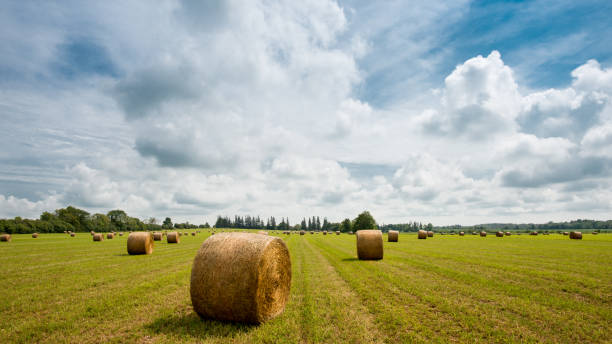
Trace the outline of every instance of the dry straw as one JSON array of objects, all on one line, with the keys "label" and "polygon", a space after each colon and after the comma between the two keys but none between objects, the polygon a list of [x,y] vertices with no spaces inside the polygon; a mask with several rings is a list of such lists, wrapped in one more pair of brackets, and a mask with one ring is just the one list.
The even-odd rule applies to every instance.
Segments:
[{"label": "dry straw", "polygon": [[221,233],[207,239],[200,248],[194,260],[191,275],[191,298],[194,309],[201,317],[213,319],[249,323],[261,323],[282,313],[289,298],[291,281],[291,264],[289,252],[283,240],[277,237],[246,233],[232,232],[234,233]]},{"label": "dry straw", "polygon": [[75,237],[75,233],[70,233],[71,238],[72,237]]},{"label": "dry straw", "polygon": [[460,237],[461,236],[464,236],[465,234],[465,232],[461,231],[463,232],[459,232]]},{"label": "dry straw", "polygon": [[574,239],[581,240],[582,238],[582,234],[581,232],[573,231],[569,233],[569,237],[570,239]]},{"label": "dry straw", "polygon": [[327,231],[323,231],[323,235],[327,235]]},{"label": "dry straw", "polygon": [[336,235],[340,235],[342,233],[340,231],[336,231]]},{"label": "dry straw", "polygon": [[123,236],[124,234],[125,233],[121,232],[120,231],[119,236]]},{"label": "dry straw", "polygon": [[497,232],[496,233],[496,237],[503,237],[504,235],[504,233],[500,231],[499,231]]},{"label": "dry straw", "polygon": [[0,241],[9,242],[12,240],[12,236],[9,234],[3,234],[1,235],[0,236]]},{"label": "dry straw", "polygon": [[97,233],[93,235],[93,241],[103,241],[104,239],[103,235],[99,233]]},{"label": "dry straw", "polygon": [[428,237],[433,237],[434,235],[434,233],[432,231],[428,231],[427,234]]},{"label": "dry straw", "polygon": [[301,230],[300,233],[300,235],[305,235],[305,231]]},{"label": "dry straw", "polygon": [[427,239],[427,231],[421,230],[419,230],[418,233],[418,239]]},{"label": "dry straw", "polygon": [[388,241],[391,242],[398,242],[399,235],[399,231],[391,230],[389,230],[388,233]]},{"label": "dry straw", "polygon": [[134,232],[130,233],[127,239],[127,250],[130,255],[150,254],[153,252],[154,244],[154,239],[153,241],[150,232]]},{"label": "dry straw", "polygon": [[268,235],[268,232],[264,231],[258,231],[257,234],[266,235]]},{"label": "dry straw", "polygon": [[487,236],[487,232],[483,231],[481,231],[480,234],[481,237],[486,237]]},{"label": "dry straw", "polygon": [[507,232],[509,231],[505,232],[506,237],[507,236],[511,236],[511,232]]},{"label": "dry straw", "polygon": [[39,234],[37,233],[33,233],[32,236],[32,238],[38,238]]},{"label": "dry straw", "polygon": [[194,232],[192,232],[191,235],[194,236],[197,234]]},{"label": "dry straw", "polygon": [[163,237],[163,233],[158,232],[154,232],[156,233],[153,233],[153,237],[154,241],[161,241]]},{"label": "dry straw", "polygon": [[382,232],[379,230],[359,230],[355,233],[357,234],[356,240],[357,246],[357,255],[360,260],[378,260],[383,258],[383,241]]},{"label": "dry straw", "polygon": [[167,242],[168,243],[180,243],[180,237],[178,233],[179,232],[170,232],[166,234]]},{"label": "dry straw", "polygon": [[532,231],[530,234],[530,235],[537,236],[538,234],[538,232],[536,231]]},{"label": "dry straw", "polygon": [[94,231],[90,231],[90,235],[92,236],[96,233]]},{"label": "dry straw", "polygon": [[108,233],[106,236],[107,239],[112,239],[114,238],[114,234],[112,233]]}]

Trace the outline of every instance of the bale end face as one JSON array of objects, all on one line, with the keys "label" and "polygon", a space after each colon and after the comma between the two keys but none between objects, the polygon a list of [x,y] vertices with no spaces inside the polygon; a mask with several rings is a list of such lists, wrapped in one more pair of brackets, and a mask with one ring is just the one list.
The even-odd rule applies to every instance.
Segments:
[{"label": "bale end face", "polygon": [[102,234],[101,234],[98,233],[93,235],[93,241],[103,241],[104,238]]},{"label": "bale end face", "polygon": [[9,234],[4,234],[0,235],[0,241],[6,242],[10,242],[12,240],[12,236]]},{"label": "bale end face", "polygon": [[383,259],[383,243],[382,232],[379,230],[360,230],[356,232],[357,236],[356,240],[357,244],[357,255],[360,260],[378,260]]},{"label": "bale end face", "polygon": [[107,239],[112,239],[114,238],[114,234],[112,233],[108,233],[106,236]]},{"label": "bale end face", "polygon": [[194,259],[191,276],[190,294],[194,310],[202,317],[220,320],[250,323],[261,323],[282,313],[290,294],[291,274],[291,264],[289,252],[285,244],[280,238],[249,233],[235,233],[221,233],[209,238],[203,243]]},{"label": "bale end face", "polygon": [[127,248],[128,254],[132,255],[147,254],[152,254],[154,246],[154,241],[151,236],[149,232],[134,232],[129,234],[127,241]]},{"label": "bale end face", "polygon": [[417,234],[418,235],[418,239],[427,239],[428,235],[426,231],[422,230],[419,230]]},{"label": "bale end face", "polygon": [[155,232],[154,234],[153,232],[153,237],[154,241],[161,241],[163,237],[163,233]]},{"label": "bale end face", "polygon": [[573,231],[569,233],[569,237],[570,239],[574,239],[581,240],[582,238],[582,234],[581,232]]},{"label": "bale end face", "polygon": [[487,233],[485,231],[481,231],[480,234],[481,237],[486,237],[487,235]]},{"label": "bale end face", "polygon": [[460,236],[464,236],[465,234],[465,232],[460,232],[459,234]]},{"label": "bale end face", "polygon": [[398,242],[399,235],[399,231],[390,230],[388,233],[388,242]]},{"label": "bale end face", "polygon": [[75,237],[75,233],[70,233],[71,238],[72,237]]},{"label": "bale end face", "polygon": [[498,232],[500,231],[496,232],[496,237],[503,237],[504,235],[504,233],[502,232]]},{"label": "bale end face", "polygon": [[434,232],[430,231],[428,231],[427,234],[428,237],[433,237],[434,236]]},{"label": "bale end face", "polygon": [[32,236],[32,238],[38,238],[39,234],[37,233],[33,233]]},{"label": "bale end face", "polygon": [[300,235],[305,235],[305,231],[301,230],[300,233]]}]

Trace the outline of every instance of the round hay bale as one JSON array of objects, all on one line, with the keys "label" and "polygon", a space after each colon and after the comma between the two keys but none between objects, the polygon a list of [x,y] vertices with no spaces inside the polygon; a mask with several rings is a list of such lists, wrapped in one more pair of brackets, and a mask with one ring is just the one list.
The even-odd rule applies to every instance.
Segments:
[{"label": "round hay bale", "polygon": [[268,232],[264,231],[258,231],[257,234],[266,235],[268,235]]},{"label": "round hay bale", "polygon": [[356,237],[357,249],[357,255],[360,260],[379,260],[383,258],[383,241],[382,232],[379,230],[359,230],[356,232],[357,238]]},{"label": "round hay bale", "polygon": [[127,248],[128,254],[133,255],[148,254],[152,254],[154,246],[154,239],[153,241],[150,232],[134,232],[130,233],[127,239]]},{"label": "round hay bale", "polygon": [[191,235],[194,236],[197,234],[194,232],[192,232]]},{"label": "round hay bale", "polygon": [[389,230],[388,233],[388,242],[398,242],[399,235],[399,231],[391,230]]},{"label": "round hay bale", "polygon": [[178,233],[179,232],[169,232],[166,237],[167,239],[167,243],[180,243],[180,237]]},{"label": "round hay bale", "polygon": [[301,230],[299,234],[301,235],[305,235],[305,231]]},{"label": "round hay bale", "polygon": [[427,236],[429,237],[433,237],[434,236],[434,232],[432,231],[427,231]]},{"label": "round hay bale", "polygon": [[63,231],[64,234],[68,234],[68,231]]},{"label": "round hay bale", "polygon": [[506,237],[507,236],[511,236],[511,232],[507,232],[509,231],[505,232]]},{"label": "round hay bale", "polygon": [[478,233],[474,231],[473,233],[472,231],[472,235],[478,235]]},{"label": "round hay bale", "polygon": [[593,235],[597,235],[599,233],[597,232],[592,232]]},{"label": "round hay bale", "polygon": [[497,231],[496,233],[496,237],[504,237],[504,233],[500,231]]},{"label": "round hay bale", "polygon": [[156,233],[153,233],[153,237],[154,241],[161,241],[163,237],[163,234],[158,232],[154,232]]},{"label": "round hay bale", "polygon": [[574,239],[581,240],[582,238],[582,233],[577,231],[573,231],[569,233],[569,237],[570,239]]},{"label": "round hay bale", "polygon": [[567,235],[565,236],[569,235],[569,232],[563,232],[563,235]]},{"label": "round hay bale", "polygon": [[419,230],[417,234],[418,235],[418,239],[427,239],[427,232],[423,230]]},{"label": "round hay bale", "polygon": [[38,238],[39,234],[37,233],[33,233],[32,236],[32,238]]},{"label": "round hay bale", "polygon": [[323,235],[327,235],[327,231],[323,231]]},{"label": "round hay bale", "polygon": [[93,241],[103,241],[104,239],[103,235],[98,233],[97,233],[93,235]]},{"label": "round hay bale", "polygon": [[483,231],[481,231],[480,234],[481,237],[486,237],[487,236],[487,232]]},{"label": "round hay bale", "polygon": [[112,233],[108,233],[106,236],[107,239],[112,239],[114,238],[114,234]]},{"label": "round hay bale", "polygon": [[529,235],[537,236],[538,234],[538,232],[537,231],[533,231],[529,233],[531,234]]},{"label": "round hay bale", "polygon": [[233,233],[221,233],[206,240],[199,249],[192,266],[190,290],[191,298],[194,309],[201,317],[227,321],[251,323],[261,323],[282,313],[289,298],[291,281],[291,264],[289,252],[283,240],[277,237],[235,232]]},{"label": "round hay bale", "polygon": [[72,237],[75,237],[75,233],[70,233],[71,238]]},{"label": "round hay bale", "polygon": [[336,231],[336,235],[340,235],[342,233],[340,231]]},{"label": "round hay bale", "polygon": [[313,231],[311,231],[310,234],[315,234],[315,232]]},{"label": "round hay bale", "polygon": [[124,234],[125,233],[121,232],[120,231],[119,236],[123,236]]},{"label": "round hay bale", "polygon": [[460,237],[461,236],[464,236],[465,234],[465,232],[459,232]]},{"label": "round hay bale", "polygon": [[10,242],[12,240],[12,236],[9,234],[4,234],[0,235],[0,241],[6,242]]}]

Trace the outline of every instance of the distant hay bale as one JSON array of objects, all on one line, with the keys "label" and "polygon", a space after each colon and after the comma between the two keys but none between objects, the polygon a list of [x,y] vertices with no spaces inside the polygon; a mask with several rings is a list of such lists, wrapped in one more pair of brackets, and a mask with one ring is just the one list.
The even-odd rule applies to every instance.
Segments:
[{"label": "distant hay bale", "polygon": [[496,237],[504,237],[504,233],[500,231],[497,231],[496,233]]},{"label": "distant hay bale", "polygon": [[459,232],[460,237],[461,236],[464,236],[465,234],[465,232],[461,231],[463,232]]},{"label": "distant hay bale", "polygon": [[291,262],[289,252],[283,240],[277,237],[235,232],[233,233],[221,233],[206,240],[199,249],[193,263],[191,275],[190,293],[194,309],[201,317],[219,320],[249,323],[261,323],[273,318],[282,313],[290,295],[291,275]]},{"label": "distant hay bale", "polygon": [[121,232],[120,231],[119,236],[123,236],[124,234],[125,233]]},{"label": "distant hay bale", "polygon": [[63,231],[64,234],[68,234],[68,231]]},{"label": "distant hay bale", "polygon": [[481,231],[480,234],[481,237],[486,237],[487,236],[487,232],[483,231]]},{"label": "distant hay bale", "polygon": [[418,239],[427,239],[428,235],[427,236],[427,231],[421,230],[419,230],[417,234],[418,235]]},{"label": "distant hay bale", "polygon": [[353,234],[355,233],[352,231],[351,230],[348,234],[352,235]]},{"label": "distant hay bale", "polygon": [[153,235],[154,242],[155,241],[161,241],[163,238],[163,234],[158,232],[154,232]]},{"label": "distant hay bale", "polygon": [[194,232],[192,232],[191,235],[194,236],[197,234]]},{"label": "distant hay bale", "polygon": [[104,239],[103,235],[99,233],[97,233],[93,235],[93,241],[103,241]]},{"label": "distant hay bale", "polygon": [[94,231],[90,231],[90,235],[92,236],[96,233]]},{"label": "distant hay bale", "polygon": [[301,235],[305,235],[305,231],[304,230],[300,230],[299,234]]},{"label": "distant hay bale", "polygon": [[569,237],[570,239],[574,239],[581,240],[582,238],[582,233],[577,231],[573,231],[569,233]]},{"label": "distant hay bale", "polygon": [[427,234],[428,237],[433,237],[434,236],[434,232],[432,231],[428,231]]},{"label": "distant hay bale", "polygon": [[399,235],[399,231],[391,230],[389,230],[388,233],[388,242],[398,242]]},{"label": "distant hay bale", "polygon": [[130,233],[127,239],[127,250],[130,255],[150,254],[153,252],[154,244],[154,240],[152,240],[150,232],[134,232]]},{"label": "distant hay bale", "polygon": [[538,232],[537,231],[534,231],[530,232],[530,235],[535,236],[539,235],[538,234]]},{"label": "distant hay bale", "polygon": [[32,236],[32,238],[38,238],[39,234],[37,233],[33,233]]},{"label": "distant hay bale", "polygon": [[336,235],[340,235],[342,233],[340,231],[336,231]]},{"label": "distant hay bale", "polygon": [[323,235],[327,235],[327,231],[323,231]]},{"label": "distant hay bale", "polygon": [[0,235],[0,241],[6,242],[10,242],[12,240],[12,236],[9,234],[4,234]]},{"label": "distant hay bale", "polygon": [[472,235],[478,235],[478,232],[474,231],[473,233],[472,231]]},{"label": "distant hay bale", "polygon": [[511,232],[508,231],[506,232],[505,233],[506,236],[511,236]]},{"label": "distant hay bale", "polygon": [[315,234],[315,232],[314,231],[310,231],[310,234]]},{"label": "distant hay bale", "polygon": [[75,237],[75,233],[70,233],[71,238],[72,237]]},{"label": "distant hay bale", "polygon": [[112,233],[108,233],[106,236],[107,239],[112,239],[114,238],[114,234]]},{"label": "distant hay bale", "polygon": [[[180,243],[180,237],[178,233],[179,232],[168,232],[166,236],[167,240],[167,243]],[[211,233],[214,234],[214,233],[215,232]]]},{"label": "distant hay bale", "polygon": [[258,231],[257,234],[266,235],[268,235],[268,232],[264,231]]},{"label": "distant hay bale", "polygon": [[358,230],[356,233],[357,253],[359,260],[379,260],[383,258],[383,241],[382,232],[379,230]]},{"label": "distant hay bale", "polygon": [[597,232],[592,232],[592,235],[596,235],[599,233]]}]

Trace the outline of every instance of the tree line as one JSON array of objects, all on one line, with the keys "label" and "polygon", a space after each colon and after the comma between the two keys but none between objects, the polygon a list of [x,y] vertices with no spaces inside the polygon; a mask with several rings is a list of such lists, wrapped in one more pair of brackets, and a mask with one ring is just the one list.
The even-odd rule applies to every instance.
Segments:
[{"label": "tree line", "polygon": [[558,222],[550,221],[546,223],[539,224],[531,223],[523,223],[519,224],[509,223],[493,223],[481,224],[470,226],[455,225],[447,226],[441,226],[435,227],[435,229],[442,230],[448,230],[452,231],[457,230],[499,230],[520,231],[524,231],[526,232],[536,230],[546,231],[553,230],[559,230],[559,231],[575,229],[583,229],[608,230],[612,229],[612,220],[600,221],[602,220],[575,219],[570,221]]}]

